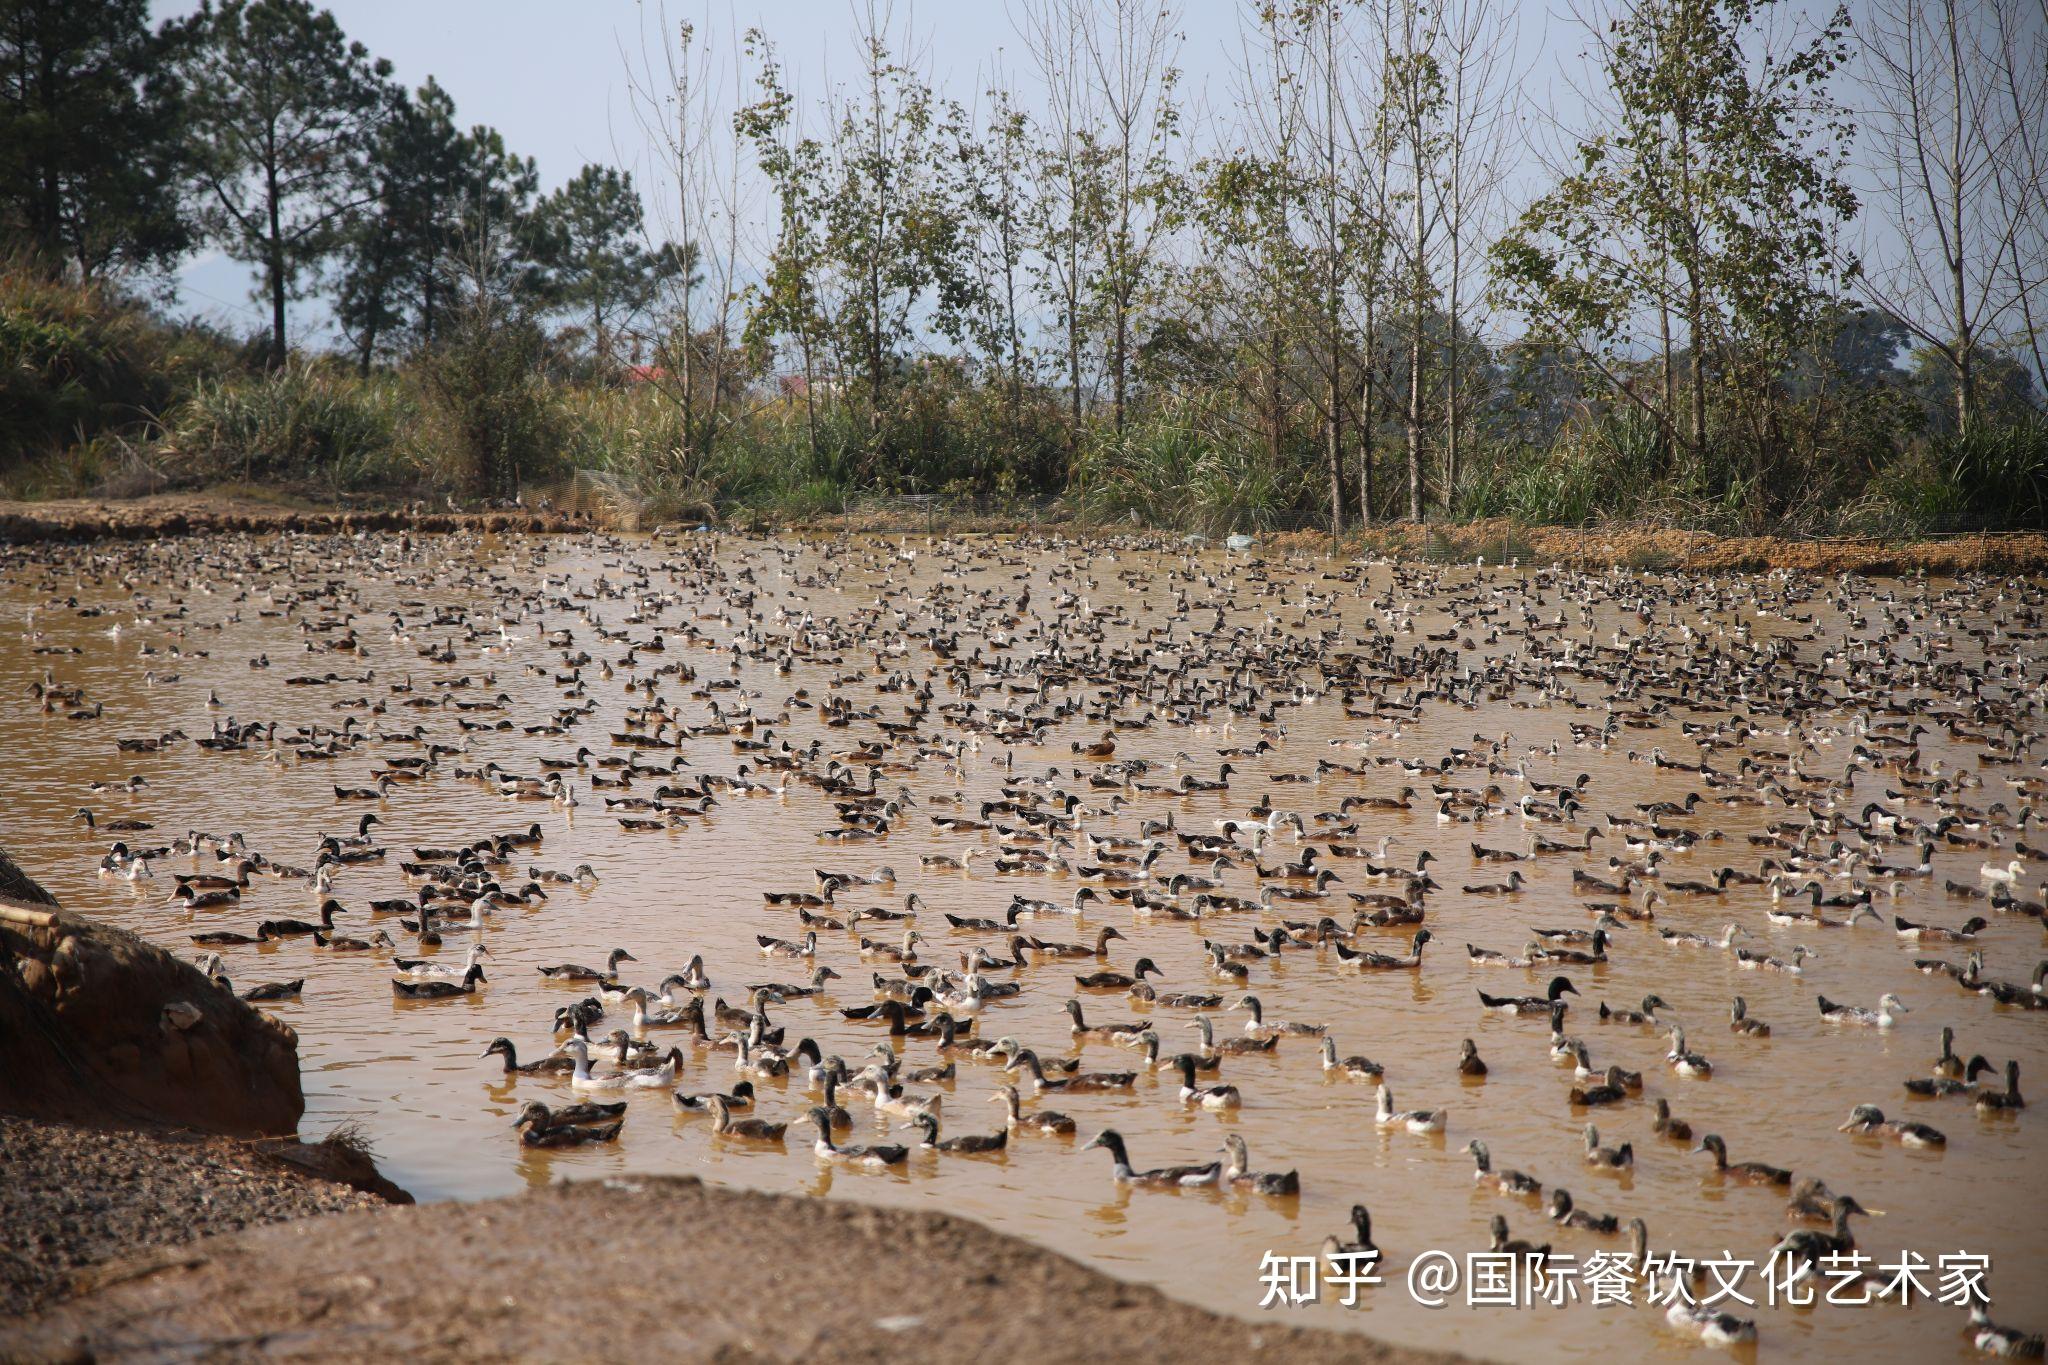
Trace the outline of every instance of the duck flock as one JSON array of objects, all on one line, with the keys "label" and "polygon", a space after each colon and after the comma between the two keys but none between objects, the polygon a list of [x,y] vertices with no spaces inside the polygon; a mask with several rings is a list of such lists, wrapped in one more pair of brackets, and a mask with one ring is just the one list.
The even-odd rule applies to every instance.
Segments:
[{"label": "duck flock", "polygon": [[[1995,1235],[2038,1254],[2041,1218],[2022,1082],[2048,1025],[2043,929],[2048,593],[2038,581],[1716,576],[1219,554],[1162,540],[774,539],[703,533],[659,538],[234,538],[0,551],[0,604],[21,626],[0,650],[15,704],[0,746],[31,757],[6,838],[70,851],[69,886],[199,961],[219,988],[291,1013],[317,1056],[319,1000],[398,1012],[397,1038],[465,1042],[498,991],[519,1014],[471,1063],[509,1155],[614,1150],[651,1125],[746,1165],[804,1152],[832,1169],[959,1179],[998,1163],[1030,1187],[1161,1190],[1160,1214],[1197,1241],[1249,1207],[1275,1210],[1328,1252],[1376,1250],[1392,1279],[1421,1244],[1376,1246],[1373,1221],[1454,1173],[1471,1197],[1394,1215],[1441,1247],[1568,1255],[1730,1251],[1684,1242],[1703,1217],[1740,1230],[1739,1254],[1812,1272],[1872,1243],[1873,1213],[1938,1231],[1929,1257],[1984,1229],[1927,1191],[2014,1182],[2031,1210]],[[1658,1330],[1725,1346],[1756,1340],[1759,1314],[1727,1301],[1658,1310]],[[1967,1350],[2038,1357],[2042,1338],[1977,1306],[1945,1326]],[[309,819],[291,836],[251,803],[282,789]],[[1991,1271],[2022,1306],[2040,1260]]]}]

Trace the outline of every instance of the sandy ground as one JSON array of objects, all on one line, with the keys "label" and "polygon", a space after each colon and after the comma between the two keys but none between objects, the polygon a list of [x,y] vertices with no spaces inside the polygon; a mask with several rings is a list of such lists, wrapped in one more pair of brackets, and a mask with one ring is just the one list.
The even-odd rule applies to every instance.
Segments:
[{"label": "sandy ground", "polygon": [[690,1179],[661,1178],[565,1186],[484,1203],[391,1208],[300,1220],[115,1260],[87,1274],[82,1293],[24,1321],[0,1321],[0,1357],[27,1360],[199,1357],[616,1360],[622,1351],[643,1359],[702,1361],[948,1362],[1007,1359],[1122,1362],[1169,1357],[1184,1361],[1367,1362],[1397,1365],[1449,1359],[1335,1334],[1221,1318],[950,1216],[718,1189]]},{"label": "sandy ground", "polygon": [[310,1176],[268,1152],[281,1144],[223,1138],[154,1136],[0,1117],[0,1346],[9,1336],[8,1319],[71,1291],[76,1273],[112,1258],[306,1215],[386,1207],[383,1198]]},{"label": "sandy ground", "polygon": [[[1651,526],[1579,528],[1528,527],[1499,519],[1458,525],[1397,524],[1348,535],[1339,552],[1371,552],[1404,559],[1485,557],[1491,563],[1514,558],[1525,564],[1623,565],[1645,569],[1726,572],[1790,569],[1821,573],[1893,574],[1920,571],[1941,575],[2048,571],[2048,533],[2023,532],[1952,536],[1937,539],[1729,537]],[[588,530],[591,518],[559,510],[451,512],[389,506],[319,507],[240,494],[198,492],[154,495],[130,500],[78,499],[26,502],[0,500],[0,544],[143,538],[224,532],[351,532],[363,530],[554,532]],[[928,526],[941,533],[987,534],[1029,529],[1011,520],[946,512],[927,521],[913,514],[861,512],[791,528],[806,533],[864,532],[917,535]],[[1331,542],[1320,532],[1302,531],[1261,538],[1265,550],[1327,551]],[[1039,527],[1072,535],[1089,533],[1074,522]]]}]

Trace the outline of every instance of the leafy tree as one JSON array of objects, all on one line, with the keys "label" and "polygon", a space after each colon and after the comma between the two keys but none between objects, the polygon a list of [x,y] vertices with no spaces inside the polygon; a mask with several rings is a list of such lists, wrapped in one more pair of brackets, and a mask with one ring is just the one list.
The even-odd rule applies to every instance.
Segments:
[{"label": "leafy tree", "polygon": [[366,165],[378,126],[390,103],[384,85],[390,66],[345,37],[331,13],[298,0],[206,0],[182,28],[189,42],[182,70],[198,184],[203,198],[202,220],[231,256],[255,266],[270,306],[272,362],[281,364],[287,353],[287,307],[340,245],[351,217],[370,193]]},{"label": "leafy tree", "polygon": [[[1776,0],[1644,0],[1623,13],[1602,37],[1599,58],[1614,108],[1613,127],[1579,139],[1576,168],[1530,206],[1494,249],[1495,285],[1503,302],[1524,312],[1536,337],[1570,344],[1622,397],[1654,416],[1669,438],[1703,460],[1709,434],[1710,364],[1733,391],[1738,365],[1757,393],[1773,382],[1840,280],[1836,230],[1858,207],[1841,171],[1846,120],[1825,89],[1845,54],[1846,12],[1838,10],[1813,38],[1782,53],[1765,41],[1763,21]],[[1664,382],[1661,403],[1647,396],[1626,365],[1643,318],[1660,319]],[[1679,432],[1672,372],[1681,354],[1688,370],[1685,431]],[[1675,348],[1667,324],[1676,315],[1687,335]]]},{"label": "leafy tree", "polygon": [[377,354],[398,349],[410,334],[426,342],[434,337],[444,290],[442,264],[461,213],[469,148],[456,123],[453,98],[430,77],[414,96],[394,91],[391,111],[381,125],[373,154],[375,198],[351,224],[337,299],[337,319],[356,347],[361,365],[366,369]]},{"label": "leafy tree", "polygon": [[113,269],[164,267],[188,249],[190,234],[179,197],[178,108],[171,82],[163,75],[169,37],[149,30],[147,0],[0,0],[0,230],[20,236],[44,262],[67,263],[87,279]]},{"label": "leafy tree", "polygon": [[574,179],[540,201],[535,210],[537,246],[552,302],[560,308],[582,312],[590,318],[589,343],[600,367],[613,362],[618,328],[653,303],[665,275],[682,267],[680,252],[671,246],[649,251],[642,246],[644,223],[642,202],[628,172],[587,164]]}]

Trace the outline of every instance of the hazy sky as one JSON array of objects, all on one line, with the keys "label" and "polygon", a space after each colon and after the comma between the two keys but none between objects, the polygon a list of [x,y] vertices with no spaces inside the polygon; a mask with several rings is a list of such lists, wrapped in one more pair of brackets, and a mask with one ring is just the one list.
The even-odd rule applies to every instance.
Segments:
[{"label": "hazy sky", "polygon": [[[631,168],[649,204],[668,193],[635,114],[627,63],[639,61],[644,43],[687,17],[720,53],[728,73],[742,30],[759,25],[775,42],[791,81],[812,104],[832,81],[853,74],[854,0],[667,0],[665,13],[656,0],[328,0],[344,31],[393,64],[395,78],[415,88],[431,74],[451,93],[461,125],[488,124],[501,131],[510,150],[536,158],[544,189],[558,186],[589,161]],[[996,60],[1008,67],[1029,96],[1031,62],[1011,16],[1015,0],[896,0],[895,31],[911,33],[919,42],[918,63],[942,92],[970,100]],[[1512,0],[1497,0],[1516,26],[1510,65],[1522,98],[1520,111],[1532,131],[1551,120],[1576,123],[1584,32],[1570,8],[1598,0],[1542,0],[1517,8]],[[1192,112],[1230,101],[1239,49],[1240,15],[1251,12],[1250,0],[1182,0],[1179,59]],[[191,259],[178,276],[182,308],[241,330],[262,326],[268,314],[248,298],[251,274],[210,250]],[[326,336],[325,311],[317,298],[295,306],[293,332],[306,341]],[[191,12],[197,0],[154,0],[158,19]],[[1790,0],[1790,16],[1816,9],[1823,0]]]}]

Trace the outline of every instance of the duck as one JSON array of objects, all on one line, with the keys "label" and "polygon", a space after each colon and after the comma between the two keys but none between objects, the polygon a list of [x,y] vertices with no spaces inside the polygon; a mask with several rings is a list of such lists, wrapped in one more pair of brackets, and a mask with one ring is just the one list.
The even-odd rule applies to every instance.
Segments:
[{"label": "duck", "polygon": [[1235,1007],[1249,1012],[1250,1016],[1244,1031],[1247,1036],[1256,1038],[1277,1037],[1320,1037],[1327,1032],[1327,1025],[1274,1019],[1270,1021],[1264,1017],[1263,1007],[1257,996],[1246,993],[1235,1003]]},{"label": "duck", "polygon": [[1206,1014],[1198,1014],[1183,1027],[1197,1030],[1201,1035],[1201,1055],[1205,1057],[1221,1055],[1236,1055],[1274,1052],[1280,1035],[1272,1033],[1262,1037],[1228,1037],[1220,1039],[1215,1037],[1212,1022]]},{"label": "duck", "polygon": [[1541,1182],[1519,1170],[1507,1169],[1497,1171],[1492,1167],[1489,1146],[1478,1138],[1469,1142],[1464,1150],[1473,1157],[1475,1164],[1474,1179],[1476,1183],[1492,1183],[1500,1193],[1513,1196],[1525,1196],[1540,1195],[1543,1187]]},{"label": "duck", "polygon": [[1612,1214],[1594,1215],[1576,1207],[1569,1192],[1560,1187],[1552,1190],[1546,1209],[1547,1216],[1554,1222],[1567,1227],[1611,1236],[1619,1230],[1618,1219]]},{"label": "duck", "polygon": [[394,994],[402,998],[423,1000],[442,999],[475,994],[477,985],[488,983],[481,964],[471,964],[458,982],[443,980],[413,980],[405,978],[392,978],[391,983]]},{"label": "duck", "polygon": [[1833,1002],[1823,995],[1817,997],[1818,1010],[1821,1017],[1830,1023],[1882,1028],[1891,1028],[1897,1024],[1899,1016],[1910,1012],[1896,994],[1886,993],[1880,999],[1878,1008],[1873,1010]]},{"label": "duck", "polygon": [[1179,1093],[1182,1104],[1210,1110],[1236,1109],[1243,1101],[1237,1086],[1226,1084],[1197,1085],[1195,1073],[1197,1060],[1192,1054],[1178,1054],[1174,1061],[1181,1074],[1182,1082]]},{"label": "duck", "polygon": [[1115,1128],[1105,1128],[1092,1137],[1080,1150],[1103,1148],[1109,1152],[1112,1160],[1112,1178],[1117,1184],[1159,1187],[1194,1188],[1217,1185],[1221,1179],[1222,1161],[1199,1164],[1186,1164],[1139,1170],[1131,1166],[1125,1140]]},{"label": "duck", "polygon": [[525,1063],[519,1062],[514,1044],[506,1036],[498,1036],[480,1055],[480,1059],[495,1056],[503,1058],[503,1070],[506,1075],[551,1075],[568,1073],[574,1069],[574,1059],[565,1054],[548,1055]]},{"label": "duck", "polygon": [[820,1160],[879,1169],[902,1165],[908,1160],[909,1148],[900,1144],[852,1144],[841,1146],[833,1142],[830,1115],[821,1107],[813,1106],[805,1115],[817,1127],[818,1136],[813,1145],[814,1152]]},{"label": "duck", "polygon": [[1377,1086],[1376,1103],[1376,1125],[1382,1129],[1400,1127],[1412,1133],[1429,1134],[1443,1132],[1447,1121],[1448,1109],[1397,1111],[1394,1107],[1394,1100],[1390,1089],[1383,1081]]},{"label": "duck", "polygon": [[754,1104],[755,1092],[752,1081],[740,1080],[729,1092],[687,1093],[679,1090],[671,1092],[672,1106],[680,1113],[711,1113],[711,1099],[722,1099],[729,1111],[748,1109]]},{"label": "duck", "polygon": [[1739,995],[1732,998],[1730,1008],[1730,1030],[1735,1033],[1751,1037],[1768,1038],[1771,1034],[1771,1026],[1766,1022],[1750,1017],[1747,1012],[1747,1004],[1745,998]]},{"label": "duck", "polygon": [[1588,1086],[1573,1087],[1568,1093],[1568,1103],[1575,1107],[1597,1107],[1617,1104],[1627,1099],[1631,1093],[1626,1084],[1626,1074],[1620,1066],[1610,1066],[1600,1083]]},{"label": "duck", "polygon": [[548,1123],[545,1106],[529,1105],[528,1110],[541,1110],[539,1116],[527,1111],[514,1123],[524,1146],[535,1148],[566,1148],[616,1141],[624,1127],[624,1119],[618,1119],[606,1124],[587,1126],[565,1123]]},{"label": "duck", "polygon": [[1372,1236],[1370,1212],[1363,1204],[1353,1204],[1350,1213],[1351,1235],[1348,1240],[1335,1234],[1327,1236],[1321,1248],[1321,1254],[1325,1259],[1378,1257],[1378,1250]]},{"label": "duck", "polygon": [[574,1062],[571,1080],[572,1088],[585,1091],[600,1091],[633,1088],[669,1087],[680,1070],[682,1061],[680,1051],[670,1048],[659,1067],[596,1074],[591,1071],[589,1044],[581,1036],[573,1036],[561,1046]]},{"label": "duck", "polygon": [[1975,1101],[1976,1108],[1980,1114],[1993,1113],[2014,1113],[2025,1108],[2025,1102],[2019,1090],[2019,1062],[2015,1059],[2008,1059],[2004,1070],[2005,1090],[2001,1092],[1987,1088],[1979,1091]]},{"label": "duck", "polygon": [[2028,1334],[2018,1329],[1999,1326],[1990,1319],[1982,1304],[1972,1304],[1969,1309],[1969,1327],[1972,1343],[1977,1350],[1985,1354],[2004,1358],[2041,1359],[2044,1353],[2044,1339],[2041,1333]]},{"label": "duck", "polygon": [[1888,1120],[1877,1106],[1858,1104],[1838,1130],[1856,1135],[1889,1137],[1906,1146],[1922,1148],[1945,1147],[1948,1140],[1944,1134],[1929,1125],[1909,1120]]},{"label": "duck", "polygon": [[1086,974],[1077,974],[1074,979],[1079,987],[1089,989],[1127,989],[1142,983],[1147,974],[1164,975],[1150,957],[1140,957],[1134,964],[1130,973],[1107,970]]},{"label": "duck", "polygon": [[945,1139],[940,1139],[940,1121],[937,1114],[926,1111],[915,1115],[910,1123],[902,1126],[904,1131],[916,1131],[920,1133],[919,1148],[960,1155],[983,1155],[1003,1152],[1007,1147],[1009,1132],[1007,1128],[991,1134],[971,1134]]},{"label": "duck", "polygon": [[1553,1005],[1559,1002],[1564,994],[1581,994],[1568,978],[1560,975],[1552,978],[1542,996],[1494,997],[1483,991],[1477,993],[1484,1009],[1519,1014],[1549,1014]]},{"label": "duck", "polygon": [[1718,1135],[1709,1133],[1700,1138],[1698,1146],[1693,1149],[1693,1154],[1707,1153],[1713,1155],[1716,1172],[1723,1177],[1746,1182],[1790,1187],[1792,1171],[1758,1162],[1729,1163],[1725,1141]]},{"label": "duck", "polygon": [[1616,1147],[1601,1146],[1596,1125],[1589,1123],[1582,1130],[1584,1164],[1600,1169],[1621,1170],[1632,1168],[1634,1164],[1633,1144],[1625,1142]]},{"label": "duck", "polygon": [[1682,1027],[1672,1027],[1670,1034],[1671,1046],[1665,1057],[1674,1072],[1681,1076],[1692,1078],[1705,1078],[1712,1076],[1713,1066],[1710,1060],[1702,1054],[1689,1050],[1686,1044],[1686,1035]]},{"label": "duck", "polygon": [[535,967],[539,974],[556,980],[574,982],[608,982],[616,979],[618,964],[622,961],[638,961],[631,953],[622,948],[614,948],[607,957],[607,965],[603,970],[571,963]]},{"label": "duck", "polygon": [[1339,1059],[1334,1039],[1324,1035],[1321,1041],[1322,1070],[1326,1073],[1337,1072],[1354,1079],[1379,1080],[1384,1073],[1384,1068],[1369,1058],[1357,1054]]},{"label": "duck", "polygon": [[1908,1079],[1903,1087],[1908,1094],[1926,1098],[1938,1098],[1966,1094],[1974,1094],[1978,1091],[1977,1076],[1995,1070],[1991,1063],[1980,1054],[1972,1057],[1960,1074]]},{"label": "duck", "polygon": [[1222,1149],[1226,1156],[1220,1180],[1223,1185],[1243,1189],[1266,1196],[1283,1197],[1298,1195],[1300,1191],[1299,1173],[1295,1170],[1280,1172],[1257,1172],[1250,1168],[1247,1144],[1241,1134],[1231,1133],[1226,1135]]},{"label": "duck", "polygon": [[1029,1132],[1047,1136],[1072,1136],[1076,1131],[1075,1121],[1064,1114],[1046,1110],[1039,1110],[1026,1114],[1022,1112],[1019,1093],[1015,1085],[1004,1085],[990,1098],[990,1102],[1006,1103],[1007,1107],[1007,1125],[1009,1130]]},{"label": "duck", "polygon": [[703,1098],[713,1117],[713,1132],[720,1136],[776,1144],[782,1144],[789,1124],[785,1121],[774,1121],[751,1117],[734,1118],[732,1114],[733,1102],[725,1095],[713,1093]]},{"label": "duck", "polygon": [[1851,1215],[1870,1213],[1851,1197],[1839,1195],[1829,1203],[1827,1216],[1831,1225],[1828,1230],[1804,1228],[1791,1231],[1770,1249],[1769,1260],[1774,1263],[1782,1256],[1791,1268],[1794,1281],[1813,1275],[1822,1263],[1855,1251],[1855,1239],[1849,1223]]},{"label": "duck", "polygon": [[1706,1345],[1723,1348],[1729,1348],[1751,1344],[1757,1340],[1757,1327],[1754,1321],[1723,1310],[1681,1300],[1671,1304],[1665,1313],[1665,1322],[1674,1329],[1699,1338]]},{"label": "duck", "polygon": [[1496,1214],[1489,1219],[1489,1245],[1492,1252],[1517,1258],[1534,1257],[1540,1261],[1549,1257],[1552,1244],[1546,1243],[1539,1244],[1511,1237],[1508,1223],[1504,1215]]},{"label": "duck", "polygon": [[1672,1115],[1668,1101],[1660,1096],[1654,1101],[1653,1110],[1652,1131],[1657,1135],[1671,1140],[1684,1142],[1692,1139],[1693,1131],[1689,1123]]},{"label": "duck", "polygon": [[1474,1039],[1466,1038],[1461,1041],[1458,1069],[1460,1075],[1469,1078],[1482,1078],[1489,1074],[1488,1064],[1480,1057]]},{"label": "duck", "polygon": [[1078,1073],[1056,1080],[1048,1079],[1038,1054],[1028,1047],[1014,1054],[1005,1065],[1005,1071],[1024,1070],[1030,1075],[1035,1092],[1054,1090],[1071,1093],[1086,1093],[1113,1090],[1128,1090],[1135,1084],[1136,1072],[1106,1072]]}]

